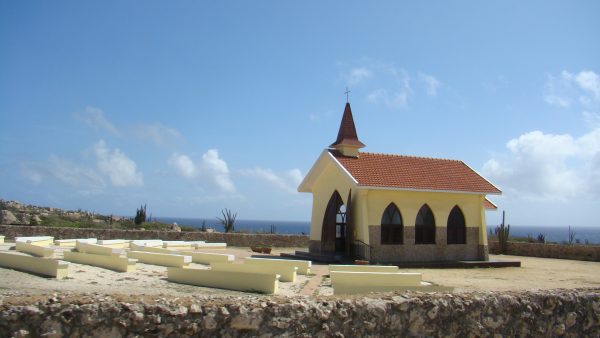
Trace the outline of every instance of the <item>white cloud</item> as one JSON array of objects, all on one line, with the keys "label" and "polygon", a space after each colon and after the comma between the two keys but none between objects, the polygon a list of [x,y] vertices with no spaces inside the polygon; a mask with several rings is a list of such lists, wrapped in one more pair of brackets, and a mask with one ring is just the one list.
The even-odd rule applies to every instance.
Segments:
[{"label": "white cloud", "polygon": [[382,104],[394,109],[402,109],[408,106],[409,99],[413,93],[413,90],[410,84],[411,78],[404,70],[396,68],[392,66],[381,66],[382,72],[386,74],[391,85],[388,88],[382,87],[375,89],[368,93],[367,98],[368,101],[376,104]]},{"label": "white cloud", "polygon": [[437,91],[441,83],[438,79],[431,75],[423,73],[419,73],[418,76],[419,76],[419,80],[424,84],[426,91],[426,93],[430,96],[435,96],[437,95]]},{"label": "white cloud", "polygon": [[373,75],[372,71],[367,68],[363,67],[359,67],[357,68],[352,68],[346,78],[347,83],[350,85],[355,85],[360,83],[367,79],[371,78]]},{"label": "white cloud", "polygon": [[34,185],[41,184],[51,177],[59,182],[78,189],[97,191],[105,187],[104,179],[93,169],[79,166],[66,159],[51,155],[48,160],[42,163],[21,163],[21,174]]},{"label": "white cloud", "polygon": [[186,178],[194,178],[197,173],[197,169],[195,165],[191,159],[186,155],[182,155],[174,153],[169,160],[169,164],[175,168],[176,168],[179,173]]},{"label": "white cloud", "polygon": [[137,171],[137,164],[118,149],[111,150],[107,148],[104,141],[101,140],[94,145],[94,149],[97,161],[97,166],[101,173],[108,175],[109,178],[113,186],[121,187],[134,186],[143,186],[143,178],[141,173]]},{"label": "white cloud", "polygon": [[599,75],[592,71],[582,71],[573,77],[576,81],[580,88],[593,94],[596,99],[600,99],[600,79]]},{"label": "white cloud", "polygon": [[218,150],[214,149],[209,149],[202,157],[202,166],[203,172],[205,172],[223,192],[228,193],[234,193],[236,189],[230,177],[229,170],[227,164],[224,160],[219,157]]},{"label": "white cloud", "polygon": [[600,101],[600,77],[595,72],[586,70],[575,74],[567,71],[562,71],[559,76],[548,75],[547,79],[544,85],[544,100],[549,104],[563,108],[569,108],[577,102],[586,107],[590,107]]},{"label": "white cloud", "polygon": [[368,94],[367,99],[370,102],[378,104],[384,104],[389,107],[395,109],[406,108],[408,104],[409,91],[405,90],[395,91],[389,91],[383,88],[380,88],[373,91]]},{"label": "white cloud", "polygon": [[42,184],[43,178],[42,174],[38,171],[31,168],[25,165],[21,165],[21,173],[24,178],[28,180],[31,184],[36,185]]},{"label": "white cloud", "polygon": [[153,124],[141,124],[133,127],[133,135],[138,138],[144,140],[150,141],[160,146],[169,146],[181,140],[182,138],[180,132],[172,128],[166,126],[159,123],[155,123]]},{"label": "white cloud", "polygon": [[242,170],[241,173],[246,176],[250,176],[255,177],[264,181],[281,190],[285,191],[289,193],[297,193],[297,188],[303,178],[303,176],[300,170],[296,168],[279,175],[273,172],[272,169],[267,168],[255,167],[256,168]]},{"label": "white cloud", "polygon": [[323,120],[327,120],[332,118],[334,115],[334,111],[332,110],[325,110],[320,112],[316,112],[309,114],[309,120],[312,122],[319,122]]},{"label": "white cloud", "polygon": [[545,134],[540,131],[529,132],[509,141],[507,147],[509,154],[500,158],[492,158],[483,165],[483,174],[503,188],[508,189],[507,193],[522,196],[558,199],[596,197],[600,196],[600,181],[598,173],[600,166],[600,127],[578,138],[567,134],[561,135]]},{"label": "white cloud", "polygon": [[236,192],[236,188],[230,176],[230,172],[227,163],[219,157],[218,149],[209,149],[202,157],[201,161],[195,163],[188,155],[174,153],[168,161],[169,165],[175,168],[180,175],[187,179],[199,179],[213,184],[223,193],[232,194]]},{"label": "white cloud", "polygon": [[102,129],[110,132],[113,134],[118,135],[119,131],[104,115],[104,113],[102,109],[95,107],[89,106],[82,112],[75,113],[75,117],[79,120],[95,129]]},{"label": "white cloud", "polygon": [[591,128],[600,128],[600,114],[584,111],[582,114],[587,125]]}]

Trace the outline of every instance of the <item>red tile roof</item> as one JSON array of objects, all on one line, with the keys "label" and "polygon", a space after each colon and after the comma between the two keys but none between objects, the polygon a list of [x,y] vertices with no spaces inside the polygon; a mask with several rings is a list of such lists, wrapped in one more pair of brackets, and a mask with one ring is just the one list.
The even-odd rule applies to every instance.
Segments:
[{"label": "red tile roof", "polygon": [[486,198],[485,198],[483,202],[483,206],[485,209],[492,210],[497,210],[497,206],[490,201]]},{"label": "red tile roof", "polygon": [[360,152],[358,157],[346,157],[336,150],[329,150],[337,160],[354,178],[360,186],[406,189],[462,192],[499,194],[501,191],[461,161],[418,157]]},{"label": "red tile roof", "polygon": [[360,148],[365,147],[363,143],[358,140],[358,138],[352,114],[351,108],[349,103],[346,103],[342,119],[338,133],[337,140],[329,147],[334,147],[340,145],[347,145]]}]

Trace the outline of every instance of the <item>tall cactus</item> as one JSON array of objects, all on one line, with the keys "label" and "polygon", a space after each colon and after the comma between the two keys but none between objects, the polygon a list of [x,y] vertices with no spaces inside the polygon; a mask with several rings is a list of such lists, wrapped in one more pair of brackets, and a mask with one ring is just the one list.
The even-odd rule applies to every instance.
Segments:
[{"label": "tall cactus", "polygon": [[505,211],[503,211],[502,220],[502,224],[501,222],[500,226],[496,227],[495,232],[498,238],[499,244],[499,250],[501,254],[506,254],[507,252],[507,246],[510,230],[510,225],[505,225]]}]

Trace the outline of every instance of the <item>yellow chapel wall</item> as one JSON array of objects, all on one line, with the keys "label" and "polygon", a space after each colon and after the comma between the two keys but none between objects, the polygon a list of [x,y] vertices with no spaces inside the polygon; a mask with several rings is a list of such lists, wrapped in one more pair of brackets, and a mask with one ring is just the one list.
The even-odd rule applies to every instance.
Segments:
[{"label": "yellow chapel wall", "polygon": [[474,194],[445,193],[441,192],[428,192],[369,189],[366,193],[364,192],[359,193],[359,197],[365,194],[366,198],[360,200],[367,203],[366,210],[367,215],[361,215],[367,222],[357,222],[361,227],[359,231],[359,238],[369,244],[368,225],[380,225],[382,216],[385,209],[392,201],[400,210],[404,226],[414,226],[417,214],[422,206],[426,204],[430,207],[434,215],[436,227],[446,227],[449,214],[454,206],[457,204],[463,213],[467,227],[474,227],[479,228],[479,244],[483,245],[487,245],[485,222],[485,213],[482,204],[483,196]]}]

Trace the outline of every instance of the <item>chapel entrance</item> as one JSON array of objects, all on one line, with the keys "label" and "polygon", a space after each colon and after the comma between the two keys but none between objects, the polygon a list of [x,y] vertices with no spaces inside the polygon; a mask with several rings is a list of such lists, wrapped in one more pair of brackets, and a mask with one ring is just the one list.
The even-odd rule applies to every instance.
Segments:
[{"label": "chapel entrance", "polygon": [[321,243],[321,252],[326,253],[345,253],[346,249],[346,237],[347,227],[346,208],[341,197],[336,190],[332,195],[328,203],[324,217],[322,228]]},{"label": "chapel entrance", "polygon": [[335,252],[345,252],[346,248],[346,208],[343,204],[338,210],[336,217],[336,235],[335,248]]}]

